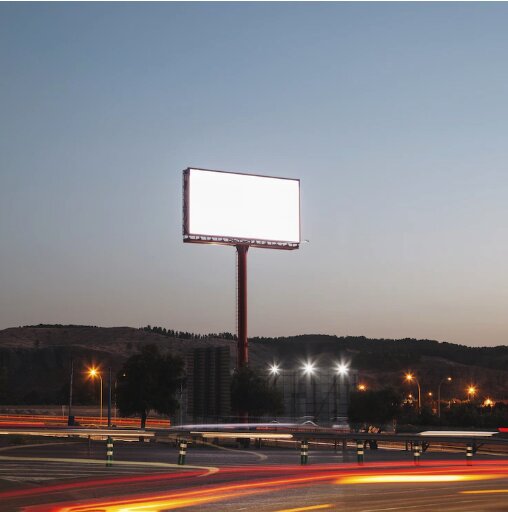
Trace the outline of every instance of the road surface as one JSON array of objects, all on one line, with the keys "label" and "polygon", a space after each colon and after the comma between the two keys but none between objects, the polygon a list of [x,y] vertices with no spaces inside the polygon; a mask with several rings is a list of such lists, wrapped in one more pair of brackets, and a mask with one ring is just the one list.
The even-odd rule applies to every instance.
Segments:
[{"label": "road surface", "polygon": [[0,511],[5,512],[24,510],[31,512],[151,512],[168,510],[217,511],[293,512],[319,510],[332,510],[353,512],[432,511],[463,512],[508,511],[508,456],[475,456],[472,466],[467,466],[464,453],[429,452],[423,455],[420,465],[414,466],[412,453],[396,450],[366,450],[364,466],[357,465],[355,453],[351,450],[344,456],[341,451],[310,449],[309,465],[301,466],[299,453],[296,449],[268,448],[249,450],[190,446],[184,466],[177,466],[178,451],[176,447],[157,443],[115,442],[113,467],[105,467],[105,444],[100,442],[44,440],[43,444],[9,446],[4,443],[0,450]]}]

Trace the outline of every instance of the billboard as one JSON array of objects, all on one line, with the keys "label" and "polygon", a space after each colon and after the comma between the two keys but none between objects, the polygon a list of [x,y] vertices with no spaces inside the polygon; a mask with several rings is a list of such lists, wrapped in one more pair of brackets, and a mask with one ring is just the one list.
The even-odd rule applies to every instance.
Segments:
[{"label": "billboard", "polygon": [[184,242],[199,243],[210,243],[231,245],[246,244],[257,247],[287,249],[297,249],[300,242],[300,180],[191,168],[183,170],[183,228]]}]

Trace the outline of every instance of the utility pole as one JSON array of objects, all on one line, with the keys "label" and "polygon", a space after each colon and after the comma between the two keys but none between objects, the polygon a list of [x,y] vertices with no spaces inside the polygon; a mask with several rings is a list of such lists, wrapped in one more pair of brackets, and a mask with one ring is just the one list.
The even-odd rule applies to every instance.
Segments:
[{"label": "utility pole", "polygon": [[108,428],[111,428],[111,415],[112,395],[112,373],[111,366],[109,367],[108,388]]},{"label": "utility pole", "polygon": [[68,421],[68,426],[70,426],[74,425],[74,419],[72,415],[72,409],[73,387],[73,360],[72,358],[71,363],[70,381],[69,392],[69,400]]}]

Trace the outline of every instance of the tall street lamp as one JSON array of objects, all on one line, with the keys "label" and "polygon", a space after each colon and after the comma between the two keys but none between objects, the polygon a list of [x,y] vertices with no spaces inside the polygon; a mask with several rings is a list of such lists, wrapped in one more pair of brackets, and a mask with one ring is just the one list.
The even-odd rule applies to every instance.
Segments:
[{"label": "tall street lamp", "polygon": [[275,386],[277,379],[280,373],[280,368],[278,364],[274,363],[271,366],[270,364],[269,371],[270,375],[273,376],[273,380],[274,386]]},{"label": "tall street lamp", "polygon": [[[334,417],[336,421],[338,417],[338,402],[341,396],[340,391],[344,386],[344,377],[348,376],[349,370],[349,366],[342,362],[337,364],[335,370],[333,382],[334,394]],[[339,377],[339,396],[337,396],[337,377]]]},{"label": "tall street lamp", "polygon": [[313,415],[315,421],[316,419],[317,410],[316,403],[316,384],[315,380],[313,376],[315,372],[315,364],[312,362],[306,362],[303,366],[303,370],[304,374],[310,378],[312,388],[313,402]]},{"label": "tall street lamp", "polygon": [[420,414],[421,410],[421,389],[420,384],[416,376],[409,372],[405,374],[405,378],[407,382],[411,382],[415,381],[417,385],[418,389],[418,411]]},{"label": "tall street lamp", "polygon": [[108,373],[108,424],[108,428],[111,428],[112,424],[111,423],[111,418],[112,398],[112,369],[110,365]]},{"label": "tall street lamp", "polygon": [[448,377],[442,379],[439,384],[438,387],[438,416],[440,419],[441,413],[441,386],[443,382],[451,382],[452,380],[452,378],[448,376]]},{"label": "tall street lamp", "polygon": [[[277,389],[277,385],[279,376],[281,372],[281,370],[280,365],[275,362],[273,362],[269,367],[269,373],[272,378],[272,387],[275,389],[273,390]],[[285,400],[285,386],[284,375],[283,377],[282,384],[281,395],[283,406],[284,408]]]},{"label": "tall street lamp", "polygon": [[72,358],[71,363],[70,379],[69,386],[69,400],[68,421],[68,426],[73,426],[74,424],[74,417],[72,414],[72,409],[73,387],[74,365],[74,361]]},{"label": "tall street lamp", "polygon": [[89,370],[89,376],[93,379],[97,378],[97,376],[100,380],[100,423],[102,426],[103,408],[103,388],[102,377],[98,369],[97,369],[93,367]]},{"label": "tall street lamp", "polygon": [[475,386],[471,385],[467,388],[468,398],[468,399],[471,403],[471,396],[474,400],[474,398],[477,392],[477,388]]}]

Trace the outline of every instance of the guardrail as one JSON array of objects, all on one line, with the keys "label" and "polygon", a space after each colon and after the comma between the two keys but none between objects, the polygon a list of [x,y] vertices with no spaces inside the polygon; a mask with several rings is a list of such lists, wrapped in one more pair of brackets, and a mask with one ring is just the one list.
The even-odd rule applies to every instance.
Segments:
[{"label": "guardrail", "polygon": [[453,443],[464,447],[467,464],[471,464],[473,456],[481,446],[490,444],[500,446],[508,450],[508,438],[497,432],[451,431],[427,431],[419,433],[396,434],[391,433],[349,432],[334,432],[329,429],[316,429],[278,428],[270,430],[264,427],[260,430],[249,428],[230,427],[225,430],[194,429],[188,428],[156,429],[137,429],[60,427],[3,428],[0,424],[0,435],[44,436],[94,438],[107,439],[107,449],[108,465],[112,465],[113,447],[113,440],[132,439],[137,438],[158,440],[173,439],[178,442],[179,450],[178,465],[184,465],[188,442],[203,439],[228,438],[237,440],[246,439],[256,440],[260,446],[261,440],[280,440],[293,441],[300,444],[301,452],[301,465],[308,462],[310,441],[322,441],[341,442],[343,451],[347,450],[348,440],[356,444],[358,464],[364,464],[364,450],[367,443],[381,443],[385,442],[406,443],[406,451],[410,442],[416,466],[420,463],[421,457],[431,443]]}]

